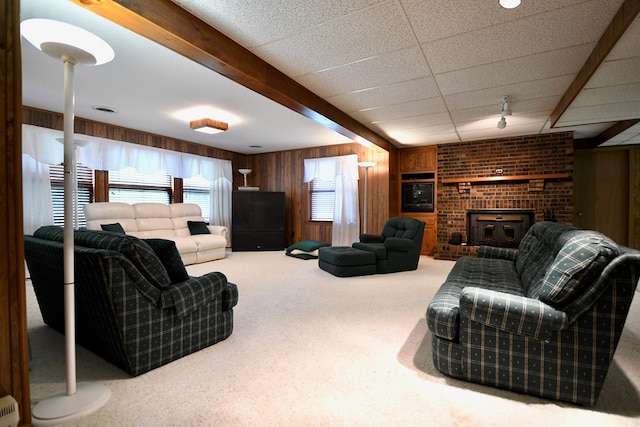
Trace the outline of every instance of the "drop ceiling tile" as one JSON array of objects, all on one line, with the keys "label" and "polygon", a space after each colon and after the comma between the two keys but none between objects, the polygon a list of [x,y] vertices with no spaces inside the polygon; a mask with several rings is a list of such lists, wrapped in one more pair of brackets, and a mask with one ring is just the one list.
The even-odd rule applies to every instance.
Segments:
[{"label": "drop ceiling tile", "polygon": [[300,83],[323,97],[330,97],[347,93],[394,84],[400,82],[429,77],[429,71],[423,56],[417,47],[396,51],[373,57],[360,61],[302,76],[295,79]]},{"label": "drop ceiling tile", "polygon": [[385,53],[407,48],[416,44],[414,36],[407,26],[404,18],[396,2],[386,2],[377,6],[359,11],[348,16],[331,21],[290,37],[260,46],[254,50],[259,56],[272,59],[271,64],[290,76],[296,77],[380,55]]},{"label": "drop ceiling tile", "polygon": [[582,65],[585,59],[591,53],[591,47],[584,45],[577,47],[573,47],[505,61],[436,75],[435,77],[438,85],[445,96],[453,94],[490,88],[567,75],[575,75]]},{"label": "drop ceiling tile", "polygon": [[496,135],[497,121],[495,126],[490,128],[478,129],[467,131],[458,130],[458,132],[463,141],[469,141],[508,137],[524,135],[538,134],[542,126],[540,122],[530,123],[520,125],[508,123],[506,128],[501,130]]},{"label": "drop ceiling tile", "polygon": [[593,106],[598,105],[616,104],[622,102],[627,102],[640,101],[640,83],[629,84],[585,89],[581,91],[571,105],[572,108]]},{"label": "drop ceiling tile", "polygon": [[430,126],[448,125],[452,125],[451,120],[448,113],[437,113],[435,114],[430,114],[410,117],[406,117],[401,119],[377,121],[372,123],[387,133],[405,129],[418,128]]},{"label": "drop ceiling tile", "polygon": [[640,110],[640,100],[633,102],[621,102],[614,104],[609,104],[605,106],[601,105],[597,105],[585,107],[569,107],[558,121],[558,125],[569,126],[573,125],[593,123],[597,121],[600,122],[625,120],[638,118]]},{"label": "drop ceiling tile", "polygon": [[540,99],[545,99],[553,104],[549,109],[550,112],[555,106],[566,89],[573,80],[573,76],[561,76],[552,78],[496,87],[475,91],[452,94],[444,97],[446,104],[451,111],[463,110],[469,108],[475,108],[484,106],[488,106],[494,109],[491,111],[500,111],[502,100],[504,95],[508,95],[512,107],[519,111],[523,111],[522,103]]},{"label": "drop ceiling tile", "polygon": [[213,26],[246,47],[251,48],[287,37],[327,22],[386,1],[387,0],[327,0],[319,1],[297,0],[244,0],[240,1],[218,0],[172,0],[197,16],[208,17],[207,21]]},{"label": "drop ceiling tile", "polygon": [[376,122],[399,119],[404,117],[421,116],[438,113],[446,112],[446,108],[441,98],[432,98],[399,104],[353,112],[350,115],[363,123],[367,123]]},{"label": "drop ceiling tile", "polygon": [[403,142],[398,144],[400,148],[405,148],[413,146],[422,146],[449,143],[456,143],[461,141],[457,133],[453,132],[435,134],[428,131],[423,132],[423,133],[407,135],[402,135],[401,140]]},{"label": "drop ceiling tile", "polygon": [[[513,21],[521,21],[532,15],[536,15],[584,2],[580,0],[546,0],[526,1],[518,8],[511,10],[502,9],[496,0],[450,0],[446,1],[402,0],[402,4],[409,18],[411,24],[420,42],[431,41]],[[622,0],[616,0],[612,3],[620,4]]]},{"label": "drop ceiling tile", "polygon": [[[610,61],[605,61],[598,69],[585,86],[587,88],[605,87],[609,86],[640,82],[640,56],[636,56]],[[640,45],[638,49],[640,53]]]},{"label": "drop ceiling tile", "polygon": [[611,51],[607,56],[606,60],[608,61],[615,60],[637,56],[640,54],[638,47],[638,40],[640,40],[640,15],[632,23],[626,31],[624,36],[619,40]]},{"label": "drop ceiling tile", "polygon": [[432,76],[408,81],[401,82],[385,86],[345,94],[327,98],[328,101],[348,113],[361,110],[367,108],[380,107],[435,97],[439,95],[438,89]]},{"label": "drop ceiling tile", "polygon": [[[576,5],[529,17],[525,19],[504,23],[499,28],[489,27],[422,44],[424,50],[430,65],[435,74],[503,61],[586,44],[591,50],[617,10],[609,0],[599,0]],[[571,25],[565,24],[571,21]],[[598,8],[593,8],[597,4]],[[594,14],[595,9],[598,13]]]}]

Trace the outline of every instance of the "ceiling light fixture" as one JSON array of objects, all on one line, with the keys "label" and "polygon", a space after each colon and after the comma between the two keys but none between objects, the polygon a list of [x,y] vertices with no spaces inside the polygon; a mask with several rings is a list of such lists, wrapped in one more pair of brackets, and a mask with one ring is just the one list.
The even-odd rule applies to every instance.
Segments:
[{"label": "ceiling light fixture", "polygon": [[511,112],[510,104],[508,100],[508,98],[505,94],[505,96],[503,96],[503,102],[501,108],[502,117],[503,116],[507,116],[512,115],[512,110]]},{"label": "ceiling light fixture", "polygon": [[501,104],[501,118],[497,125],[498,129],[504,129],[507,125],[506,121],[505,116],[509,116],[512,115],[512,110],[511,112],[510,104],[508,101],[508,96],[504,95],[503,100]]},{"label": "ceiling light fixture", "polygon": [[500,6],[506,9],[512,9],[517,7],[521,4],[521,0],[499,0],[499,2]]},{"label": "ceiling light fixture", "polygon": [[209,134],[214,134],[222,132],[228,130],[228,123],[205,118],[196,120],[190,122],[190,128],[196,131]]},{"label": "ceiling light fixture", "polygon": [[497,125],[497,128],[500,129],[504,129],[506,126],[506,120],[504,116],[503,115]]}]

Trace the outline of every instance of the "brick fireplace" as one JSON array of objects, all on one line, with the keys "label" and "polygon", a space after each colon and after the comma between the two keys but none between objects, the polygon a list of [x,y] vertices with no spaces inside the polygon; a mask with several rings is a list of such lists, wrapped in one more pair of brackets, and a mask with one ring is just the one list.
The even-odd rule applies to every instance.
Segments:
[{"label": "brick fireplace", "polygon": [[476,243],[467,245],[457,244],[454,235],[461,235],[461,243],[468,242],[467,211],[503,210],[531,212],[533,223],[545,219],[545,213],[553,212],[554,220],[571,225],[573,212],[573,133],[567,132],[553,134],[438,145],[438,171],[437,206],[438,220],[437,241],[433,257],[440,259],[456,259],[463,255],[474,254],[477,248]]}]

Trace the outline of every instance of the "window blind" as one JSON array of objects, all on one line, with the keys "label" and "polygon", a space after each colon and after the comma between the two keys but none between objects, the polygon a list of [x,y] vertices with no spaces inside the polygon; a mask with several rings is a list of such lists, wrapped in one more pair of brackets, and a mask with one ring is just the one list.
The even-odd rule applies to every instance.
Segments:
[{"label": "window blind", "polygon": [[335,187],[335,180],[324,180],[317,178],[309,182],[311,221],[333,221],[334,213]]},{"label": "window blind", "polygon": [[148,174],[139,173],[135,168],[129,167],[115,171],[109,171],[109,202],[122,202],[131,204],[144,202],[169,204],[171,202],[172,188],[172,177],[165,172],[159,172]]},{"label": "window blind", "polygon": [[[78,185],[77,192],[77,211],[78,215],[77,222],[77,227],[82,227],[86,226],[86,221],[83,206],[93,201],[93,179],[94,177],[93,170],[79,163],[76,168],[76,173]],[[54,225],[64,226],[64,169],[62,165],[49,165],[51,185]]]}]

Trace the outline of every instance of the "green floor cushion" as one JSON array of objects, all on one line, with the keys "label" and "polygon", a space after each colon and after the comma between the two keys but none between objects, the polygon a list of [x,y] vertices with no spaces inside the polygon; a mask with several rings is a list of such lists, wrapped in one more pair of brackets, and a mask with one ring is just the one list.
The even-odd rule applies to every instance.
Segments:
[{"label": "green floor cushion", "polygon": [[286,255],[306,260],[311,259],[318,259],[317,250],[322,247],[329,246],[331,244],[323,241],[315,240],[304,240],[295,243],[289,246],[285,251]]}]

